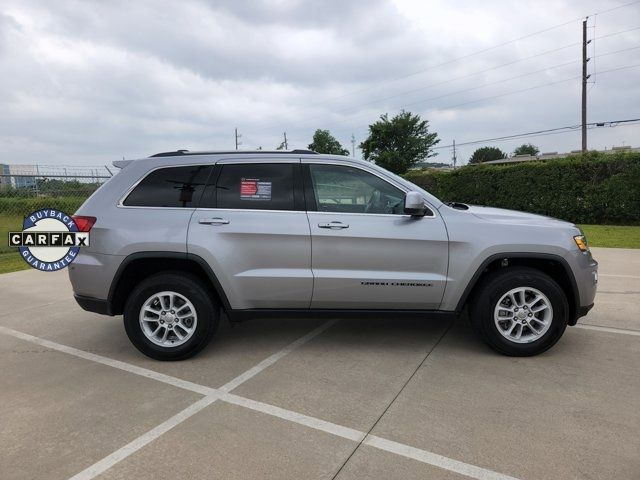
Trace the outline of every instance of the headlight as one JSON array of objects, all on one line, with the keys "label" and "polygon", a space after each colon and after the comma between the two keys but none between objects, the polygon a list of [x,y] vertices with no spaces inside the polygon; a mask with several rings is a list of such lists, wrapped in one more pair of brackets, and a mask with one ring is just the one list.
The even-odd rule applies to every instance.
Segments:
[{"label": "headlight", "polygon": [[579,236],[574,236],[574,240],[576,244],[580,251],[585,252],[589,251],[587,240],[585,235],[577,235]]}]

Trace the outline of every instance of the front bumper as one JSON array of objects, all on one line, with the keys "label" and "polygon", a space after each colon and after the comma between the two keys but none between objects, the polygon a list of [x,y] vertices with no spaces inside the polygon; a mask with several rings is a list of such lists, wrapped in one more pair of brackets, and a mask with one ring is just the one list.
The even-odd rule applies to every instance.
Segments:
[{"label": "front bumper", "polygon": [[572,314],[569,320],[569,325],[575,325],[578,319],[584,316],[590,311],[593,306],[596,294],[598,281],[598,263],[592,256],[590,251],[585,253],[576,250],[571,252],[564,257],[568,263],[574,277],[577,296],[575,306],[572,310]]}]

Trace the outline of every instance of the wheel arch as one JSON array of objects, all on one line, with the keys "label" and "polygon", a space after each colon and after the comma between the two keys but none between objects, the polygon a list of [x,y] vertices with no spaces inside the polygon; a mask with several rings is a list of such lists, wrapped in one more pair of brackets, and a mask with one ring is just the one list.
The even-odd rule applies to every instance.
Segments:
[{"label": "wheel arch", "polygon": [[575,325],[577,320],[580,302],[578,286],[574,275],[567,261],[560,256],[552,254],[520,252],[494,254],[484,260],[471,279],[458,302],[456,312],[460,313],[471,298],[481,283],[481,279],[491,272],[501,268],[507,268],[515,266],[527,266],[541,271],[547,274],[557,282],[566,294],[570,310],[569,315],[569,325]]},{"label": "wheel arch", "polygon": [[137,252],[126,257],[122,262],[113,278],[108,295],[108,304],[109,314],[114,315],[122,314],[124,310],[124,305],[133,287],[142,280],[153,274],[168,270],[175,271],[184,271],[195,275],[202,280],[204,285],[226,310],[230,310],[230,304],[222,286],[213,271],[203,258],[197,255],[187,253],[154,251],[155,252]]}]

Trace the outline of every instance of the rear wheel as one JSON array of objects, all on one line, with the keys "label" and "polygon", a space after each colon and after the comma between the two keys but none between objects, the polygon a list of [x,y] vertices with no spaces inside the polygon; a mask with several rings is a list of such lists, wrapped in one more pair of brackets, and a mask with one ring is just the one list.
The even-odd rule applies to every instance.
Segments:
[{"label": "rear wheel", "polygon": [[473,327],[483,340],[498,352],[512,356],[529,356],[541,353],[552,347],[561,337],[567,325],[569,308],[566,296],[561,288],[552,278],[540,271],[526,267],[513,267],[492,272],[482,280],[483,284],[475,294],[470,306],[470,319]]},{"label": "rear wheel", "polygon": [[127,300],[124,312],[124,321],[126,333],[136,348],[149,357],[159,360],[179,360],[189,358],[204,348],[212,338],[218,326],[219,318],[217,306],[197,277],[179,272],[166,272],[154,275],[142,281],[136,286]]}]

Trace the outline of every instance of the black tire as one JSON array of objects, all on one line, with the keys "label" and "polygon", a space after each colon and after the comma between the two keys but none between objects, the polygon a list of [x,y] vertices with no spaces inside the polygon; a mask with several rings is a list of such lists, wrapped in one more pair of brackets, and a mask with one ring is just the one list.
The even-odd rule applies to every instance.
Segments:
[{"label": "black tire", "polygon": [[[569,315],[569,309],[566,295],[562,289],[551,277],[536,269],[525,267],[509,267],[492,272],[480,280],[482,283],[474,295],[469,306],[470,321],[474,329],[484,342],[498,352],[510,356],[530,356],[539,354],[551,348],[562,336],[566,328]],[[494,319],[494,310],[502,296],[511,290],[520,287],[531,287],[541,291],[549,300],[554,313],[547,331],[539,338],[529,343],[517,343],[506,338],[499,332]]]},{"label": "black tire", "polygon": [[[127,299],[124,310],[124,324],[127,335],[136,348],[141,352],[151,358],[164,361],[183,360],[191,357],[203,349],[210,341],[218,328],[219,320],[219,307],[197,277],[187,273],[177,272],[162,272],[146,278],[137,285]],[[172,291],[184,296],[193,304],[197,317],[196,326],[192,336],[184,343],[175,347],[165,347],[155,344],[143,333],[139,320],[140,311],[145,301],[154,294],[163,291]]]}]

